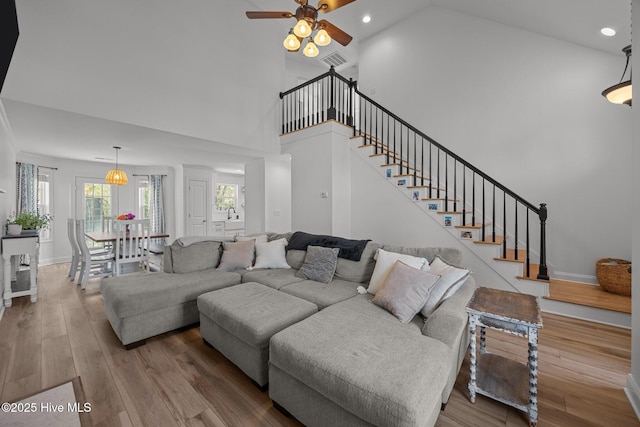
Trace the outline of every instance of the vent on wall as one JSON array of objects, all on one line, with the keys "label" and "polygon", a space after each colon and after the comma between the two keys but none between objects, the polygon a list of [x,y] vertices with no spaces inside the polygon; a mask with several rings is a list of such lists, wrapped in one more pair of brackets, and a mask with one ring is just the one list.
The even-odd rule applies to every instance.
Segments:
[{"label": "vent on wall", "polygon": [[338,67],[339,66],[344,64],[348,62],[346,58],[336,51],[334,51],[334,52],[322,58],[321,59],[322,62],[330,66]]}]

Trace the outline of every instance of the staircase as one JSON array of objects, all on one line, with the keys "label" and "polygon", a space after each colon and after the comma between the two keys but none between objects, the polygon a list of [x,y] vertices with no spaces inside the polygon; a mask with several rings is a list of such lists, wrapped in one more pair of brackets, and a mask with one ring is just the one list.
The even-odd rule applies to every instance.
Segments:
[{"label": "staircase", "polygon": [[[328,72],[297,87],[280,94],[282,101],[282,134],[287,134],[332,120],[339,122],[354,130],[350,143],[352,151],[372,168],[385,181],[407,197],[407,206],[413,205],[424,212],[425,221],[432,221],[450,233],[454,238],[503,279],[513,291],[542,297],[541,301],[543,310],[564,314],[571,311],[569,305],[582,304],[582,298],[550,296],[551,289],[570,289],[579,293],[598,291],[600,287],[551,279],[546,259],[546,223],[548,211],[545,204],[534,205],[360,92],[354,80],[346,80],[332,69]],[[626,318],[612,321],[581,308],[576,316],[618,324],[627,322]],[[590,310],[611,310],[619,301],[601,303],[597,294],[589,305]],[[620,312],[631,312],[624,308]]]}]

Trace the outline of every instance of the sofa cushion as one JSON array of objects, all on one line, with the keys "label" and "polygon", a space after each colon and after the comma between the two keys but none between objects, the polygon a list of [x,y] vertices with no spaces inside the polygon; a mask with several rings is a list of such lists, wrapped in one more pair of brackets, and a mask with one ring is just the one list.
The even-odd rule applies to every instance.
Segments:
[{"label": "sofa cushion", "polygon": [[412,323],[402,324],[388,313],[359,296],[327,308],[274,335],[270,343],[270,363],[360,418],[374,425],[399,426],[412,426],[423,425],[434,407],[440,405],[451,362],[451,352],[445,344],[420,334]]},{"label": "sofa cushion", "polygon": [[254,259],[255,242],[254,238],[249,240],[238,242],[223,242],[223,251],[220,263],[218,267],[218,271],[231,271],[248,268],[252,267]]},{"label": "sofa cushion", "polygon": [[361,283],[367,283],[371,278],[374,268],[376,262],[374,257],[377,251],[381,246],[380,244],[370,241],[369,241],[365,247],[359,262],[341,258],[338,258],[336,267],[335,276],[337,278],[349,281]]},{"label": "sofa cushion", "polygon": [[357,295],[357,283],[336,279],[329,283],[324,283],[311,280],[306,280],[281,287],[280,291],[302,298],[315,304],[321,309]]},{"label": "sofa cushion", "polygon": [[367,291],[374,295],[381,289],[394,266],[395,262],[399,260],[412,267],[420,269],[426,265],[428,266],[427,260],[423,257],[419,257],[387,251],[383,249],[379,249],[377,253],[375,266],[373,272]]},{"label": "sofa cushion", "polygon": [[329,248],[317,246],[308,246],[306,253],[305,260],[303,264],[296,274],[297,277],[313,280],[325,283],[330,283],[335,273],[339,248]]},{"label": "sofa cushion", "polygon": [[462,253],[458,248],[435,247],[429,247],[413,248],[400,246],[384,245],[383,248],[386,251],[426,258],[429,263],[437,256],[438,256],[451,265],[460,266],[462,265]]},{"label": "sofa cushion", "polygon": [[174,243],[171,247],[171,263],[174,273],[183,274],[217,267],[220,260],[220,250],[221,242],[213,241],[196,242],[188,246],[184,246]]},{"label": "sofa cushion", "polygon": [[103,296],[105,305],[109,305],[116,315],[120,318],[124,318],[195,300],[199,295],[214,290],[241,283],[241,278],[239,274],[234,272],[220,272],[214,269],[208,269],[184,274],[175,274],[160,272],[119,276],[104,278],[101,284],[101,292]]},{"label": "sofa cushion", "polygon": [[401,261],[396,261],[383,286],[376,294],[372,301],[376,304],[389,311],[403,323],[407,323],[422,309],[429,297],[432,287],[440,278],[440,277],[419,269],[411,267]]},{"label": "sofa cushion", "polygon": [[296,270],[290,269],[259,269],[243,272],[242,274],[242,282],[257,282],[275,289],[277,290],[285,286],[290,284],[304,281],[306,279],[300,278],[295,276]]}]

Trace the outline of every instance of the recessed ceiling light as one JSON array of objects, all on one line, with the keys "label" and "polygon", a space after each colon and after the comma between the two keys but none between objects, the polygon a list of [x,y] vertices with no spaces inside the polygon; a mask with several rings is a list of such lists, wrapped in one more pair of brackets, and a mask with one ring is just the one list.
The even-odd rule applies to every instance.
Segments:
[{"label": "recessed ceiling light", "polygon": [[614,29],[607,27],[605,27],[600,30],[600,32],[604,35],[610,37],[614,36],[616,35],[616,31]]},{"label": "recessed ceiling light", "polygon": [[365,23],[369,23],[371,21],[371,17],[370,15],[366,15],[362,18],[362,22]]}]

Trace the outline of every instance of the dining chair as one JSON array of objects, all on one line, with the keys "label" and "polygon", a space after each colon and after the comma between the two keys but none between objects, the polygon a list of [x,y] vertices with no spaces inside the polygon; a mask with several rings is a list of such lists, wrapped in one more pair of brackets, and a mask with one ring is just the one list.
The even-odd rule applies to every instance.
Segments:
[{"label": "dining chair", "polygon": [[75,277],[77,273],[80,266],[81,253],[76,238],[76,226],[74,218],[68,218],[68,222],[67,229],[69,242],[71,246],[72,252],[72,256],[71,263],[69,271],[68,276],[72,281],[75,281]]},{"label": "dining chair", "polygon": [[112,275],[113,273],[115,259],[113,252],[105,252],[93,253],[88,247],[85,236],[85,223],[84,219],[76,219],[76,240],[80,250],[81,255],[80,262],[80,274],[78,278],[78,283],[81,284],[81,289],[85,289],[89,278],[94,277],[103,277]]},{"label": "dining chair", "polygon": [[148,251],[150,239],[150,221],[147,219],[143,220],[115,220],[116,240],[114,244],[115,249],[115,275],[119,275],[123,274],[122,267],[128,264],[138,264],[141,270],[149,272],[149,251]]}]

